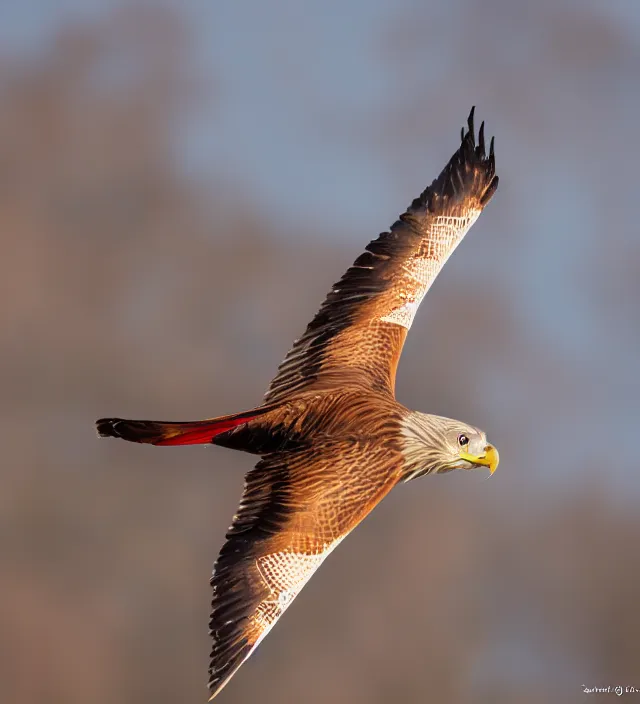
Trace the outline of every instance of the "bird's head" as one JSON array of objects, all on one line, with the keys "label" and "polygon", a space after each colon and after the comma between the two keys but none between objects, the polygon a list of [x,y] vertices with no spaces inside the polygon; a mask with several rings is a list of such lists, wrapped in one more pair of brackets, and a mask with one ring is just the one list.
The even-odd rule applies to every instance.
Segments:
[{"label": "bird's head", "polygon": [[498,466],[499,458],[497,449],[487,442],[486,434],[479,429],[459,421],[443,417],[412,412],[407,418],[403,427],[405,464],[405,481],[427,474],[443,473],[456,469],[465,469],[488,468],[492,475]]}]

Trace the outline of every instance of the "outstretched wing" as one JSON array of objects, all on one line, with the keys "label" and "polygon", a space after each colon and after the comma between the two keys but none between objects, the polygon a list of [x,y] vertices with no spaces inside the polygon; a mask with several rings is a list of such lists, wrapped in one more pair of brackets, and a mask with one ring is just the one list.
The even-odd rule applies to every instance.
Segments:
[{"label": "outstretched wing", "polygon": [[[354,440],[340,443],[332,443],[266,456],[247,475],[241,503],[215,565],[211,581],[213,593],[210,633],[213,638],[209,686],[212,700],[256,648],[327,556],[337,545],[388,492],[396,482],[400,459],[399,451],[387,445],[381,448]],[[362,466],[367,468],[366,477],[362,472]]]},{"label": "outstretched wing", "polygon": [[396,369],[405,339],[419,304],[444,264],[493,195],[498,185],[492,139],[488,157],[485,152],[484,122],[480,128],[476,146],[472,109],[468,119],[468,131],[462,134],[462,143],[440,175],[392,226],[389,232],[383,233],[368,245],[365,251],[334,287],[301,338],[297,340],[282,363],[265,396],[267,402],[280,401],[314,382],[322,380],[329,384],[344,385],[354,381],[393,393]]}]

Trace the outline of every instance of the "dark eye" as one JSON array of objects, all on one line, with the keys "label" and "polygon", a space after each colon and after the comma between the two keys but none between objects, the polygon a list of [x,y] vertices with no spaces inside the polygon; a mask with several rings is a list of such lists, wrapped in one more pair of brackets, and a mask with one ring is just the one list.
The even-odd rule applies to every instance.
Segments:
[{"label": "dark eye", "polygon": [[464,434],[460,434],[458,437],[458,442],[461,447],[463,447],[469,444],[469,440],[468,436]]}]

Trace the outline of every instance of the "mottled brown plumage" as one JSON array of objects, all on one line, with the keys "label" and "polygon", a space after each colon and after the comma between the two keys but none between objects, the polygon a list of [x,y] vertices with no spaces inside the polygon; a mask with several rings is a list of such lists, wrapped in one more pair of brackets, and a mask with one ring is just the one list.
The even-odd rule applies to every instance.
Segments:
[{"label": "mottled brown plumage", "polygon": [[211,443],[260,455],[259,463],[247,474],[243,496],[212,575],[213,596],[210,629],[213,640],[209,684],[213,698],[266,635],[325,558],[399,481],[456,468],[497,467],[497,453],[480,430],[457,421],[410,411],[394,400],[396,366],[419,303],[446,261],[497,189],[492,141],[489,156],[485,152],[483,124],[476,146],[472,110],[461,145],[441,174],[386,233],[373,240],[329,294],[302,337],[295,342],[272,381],[262,406],[242,414],[186,423],[101,419],[98,423],[99,434],[159,445]]}]

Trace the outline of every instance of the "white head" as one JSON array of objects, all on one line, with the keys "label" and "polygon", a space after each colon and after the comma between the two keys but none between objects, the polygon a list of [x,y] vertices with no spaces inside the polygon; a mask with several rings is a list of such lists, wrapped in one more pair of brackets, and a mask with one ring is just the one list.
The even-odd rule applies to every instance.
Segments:
[{"label": "white head", "polygon": [[487,442],[486,434],[479,429],[459,421],[443,417],[412,412],[407,417],[403,425],[405,465],[405,481],[430,473],[443,473],[456,469],[473,469],[481,467],[488,467],[492,475],[498,465],[499,457],[497,449]]}]

